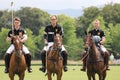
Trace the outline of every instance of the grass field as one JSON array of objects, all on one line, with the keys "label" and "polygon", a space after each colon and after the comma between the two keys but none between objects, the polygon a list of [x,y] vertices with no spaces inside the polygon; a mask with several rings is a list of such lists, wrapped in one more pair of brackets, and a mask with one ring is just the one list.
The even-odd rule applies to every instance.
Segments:
[{"label": "grass field", "polygon": [[[80,70],[81,66],[68,66],[69,71],[67,72],[63,72],[62,80],[87,80],[87,77],[86,72],[81,72]],[[28,73],[26,70],[25,79],[23,80],[47,80],[47,76],[45,76],[45,73],[40,72],[39,69],[40,66],[32,66],[33,70],[33,72],[32,73]],[[120,80],[120,66],[110,66],[111,71],[107,71],[107,75],[106,80]],[[9,80],[9,78],[8,74],[6,74],[2,71],[4,71],[4,66],[0,66],[0,80]],[[56,76],[57,75],[53,76],[53,80],[56,80]],[[15,79],[16,80],[18,80],[18,76],[16,74]],[[98,80],[98,76],[96,75],[97,80]]]}]

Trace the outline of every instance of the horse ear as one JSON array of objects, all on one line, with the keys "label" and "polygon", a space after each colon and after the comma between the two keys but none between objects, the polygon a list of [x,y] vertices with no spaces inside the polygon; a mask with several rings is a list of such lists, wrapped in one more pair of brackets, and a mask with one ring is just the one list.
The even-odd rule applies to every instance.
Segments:
[{"label": "horse ear", "polygon": [[85,35],[87,35],[87,31],[85,29]]},{"label": "horse ear", "polygon": [[94,36],[90,33],[89,33],[91,37]]}]

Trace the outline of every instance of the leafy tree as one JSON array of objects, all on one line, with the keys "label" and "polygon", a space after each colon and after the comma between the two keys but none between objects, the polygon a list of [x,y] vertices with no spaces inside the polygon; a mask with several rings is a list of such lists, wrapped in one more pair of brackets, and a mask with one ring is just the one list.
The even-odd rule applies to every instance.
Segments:
[{"label": "leafy tree", "polygon": [[76,24],[75,20],[67,16],[63,15],[59,15],[58,17],[60,25],[63,26],[64,35],[63,39],[63,43],[67,50],[69,54],[69,58],[71,59],[75,58],[74,59],[79,57],[77,56],[81,51],[82,48],[78,46],[80,45],[81,47],[81,44],[77,38],[76,37],[75,31],[76,32],[75,22]]},{"label": "leafy tree", "polygon": [[4,28],[11,28],[12,23],[11,25],[12,20],[11,13],[12,12],[10,12],[7,10],[2,10],[4,11],[0,11],[0,30],[4,25]]},{"label": "leafy tree", "polygon": [[107,26],[109,23],[113,23],[114,26],[116,23],[120,23],[120,15],[119,17],[120,13],[120,4],[109,4],[105,5],[105,6],[102,10],[102,15],[106,23]]},{"label": "leafy tree", "polygon": [[46,26],[44,25],[48,24],[49,20],[49,14],[48,13],[41,10],[37,8],[33,8],[27,7],[24,8],[23,6],[20,10],[16,11],[16,14],[15,12],[16,16],[19,16],[21,18],[22,22],[22,26],[26,28],[30,28],[32,31],[34,35],[38,35],[39,31],[39,30],[41,27],[42,26]]},{"label": "leafy tree", "polygon": [[35,41],[35,45],[36,43],[37,50],[35,54],[37,59],[40,59],[40,55],[42,50],[44,46],[44,41],[43,37],[44,29],[46,27],[41,27],[41,29],[39,29],[39,34],[40,35],[36,36]]},{"label": "leafy tree", "polygon": [[83,35],[85,30],[86,30],[91,22],[99,15],[100,15],[100,11],[99,8],[92,6],[91,7],[85,8],[84,11],[83,16],[78,17],[77,22],[77,23],[76,27],[77,25],[76,30],[77,36],[80,37],[81,35],[81,37],[85,36]]},{"label": "leafy tree", "polygon": [[[115,52],[120,52],[120,48],[119,50],[120,46],[120,40],[119,42],[120,38],[120,24],[115,24],[117,25],[113,27],[113,24],[109,24],[111,35],[111,37],[109,37],[113,40],[111,42],[112,50]],[[120,53],[119,53],[119,54],[120,54]]]},{"label": "leafy tree", "polygon": [[26,43],[24,44],[27,46],[31,53],[34,59],[34,54],[37,49],[36,45],[35,44],[35,36],[34,36],[32,31],[31,30],[27,28],[26,30],[28,37],[28,39]]},{"label": "leafy tree", "polygon": [[9,30],[5,28],[2,28],[0,34],[0,58],[2,58],[3,60],[4,56],[4,55],[6,51],[10,44],[11,43],[7,43],[6,40],[7,34]]}]

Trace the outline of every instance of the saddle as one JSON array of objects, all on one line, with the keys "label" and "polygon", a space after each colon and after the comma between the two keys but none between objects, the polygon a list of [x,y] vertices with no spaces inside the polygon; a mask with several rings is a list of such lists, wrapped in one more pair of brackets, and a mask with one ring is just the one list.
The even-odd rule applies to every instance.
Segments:
[{"label": "saddle", "polygon": [[102,51],[100,43],[95,43],[97,47],[97,48],[100,52],[103,59],[105,56],[103,51]]}]

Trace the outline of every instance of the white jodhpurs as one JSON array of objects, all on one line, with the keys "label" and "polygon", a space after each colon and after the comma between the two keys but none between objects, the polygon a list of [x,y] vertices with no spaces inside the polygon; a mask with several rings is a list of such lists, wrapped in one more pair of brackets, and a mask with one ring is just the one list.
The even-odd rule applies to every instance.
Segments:
[{"label": "white jodhpurs", "polygon": [[[48,51],[49,49],[53,44],[53,42],[49,42],[48,45],[49,46],[44,46],[43,50]],[[66,51],[66,50],[62,44],[62,50],[60,51]]]},{"label": "white jodhpurs", "polygon": [[106,48],[102,45],[100,45],[100,47],[103,52],[107,52]]},{"label": "white jodhpurs", "polygon": [[[7,54],[11,54],[14,49],[15,48],[13,44],[11,44],[9,48],[8,48],[6,52]],[[22,49],[25,54],[29,54],[30,53],[28,49],[24,44],[22,48]]]}]

